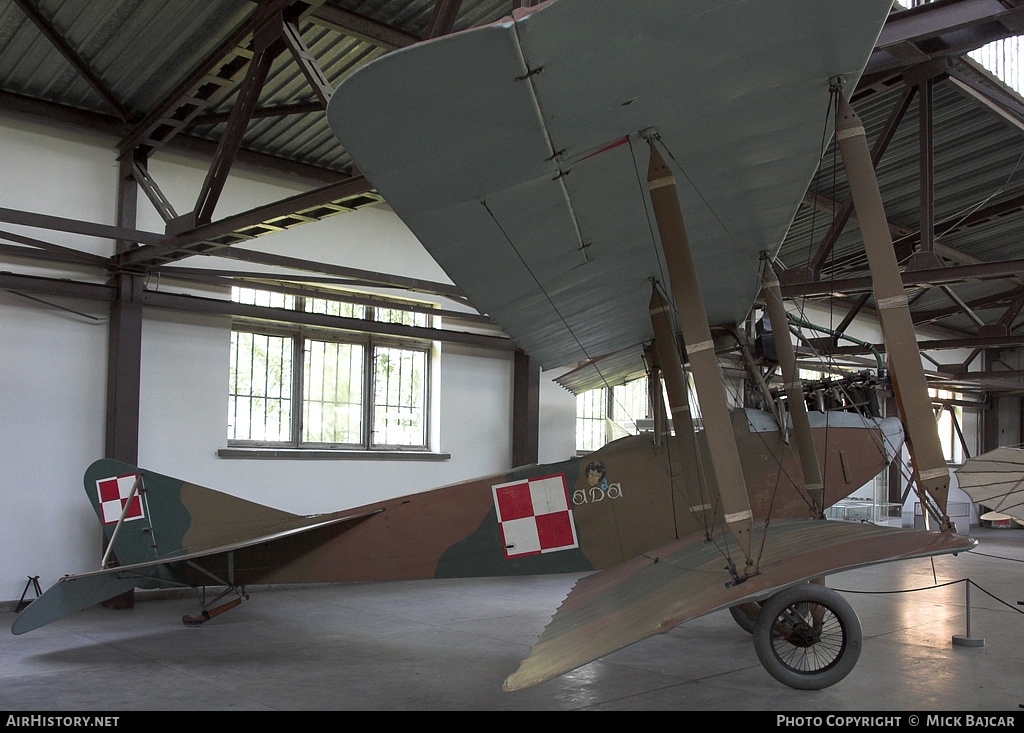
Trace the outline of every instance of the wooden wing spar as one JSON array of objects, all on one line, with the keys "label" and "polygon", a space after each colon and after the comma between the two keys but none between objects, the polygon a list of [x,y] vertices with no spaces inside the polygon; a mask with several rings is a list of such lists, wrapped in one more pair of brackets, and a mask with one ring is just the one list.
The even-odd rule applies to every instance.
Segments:
[{"label": "wooden wing spar", "polygon": [[[338,87],[327,110],[331,127],[356,164],[470,300],[547,370],[575,364],[649,341],[652,335],[648,309],[652,279],[670,287],[651,212],[646,180],[650,150],[641,133],[655,134],[678,181],[680,204],[693,247],[708,319],[712,325],[742,321],[760,290],[761,253],[776,253],[817,166],[833,80],[840,77],[853,89],[891,6],[890,0],[749,0],[725,3],[708,0],[553,0],[502,21],[393,52],[363,67]],[[608,382],[637,369],[639,360],[618,364]]]}]

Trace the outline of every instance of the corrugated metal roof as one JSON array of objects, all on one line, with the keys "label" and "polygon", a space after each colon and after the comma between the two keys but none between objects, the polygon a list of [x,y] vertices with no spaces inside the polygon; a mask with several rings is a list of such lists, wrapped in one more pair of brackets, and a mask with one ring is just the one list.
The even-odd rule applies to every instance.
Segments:
[{"label": "corrugated metal roof", "polygon": [[[144,117],[256,10],[258,4],[245,0],[37,0],[38,13],[46,19],[135,120]],[[0,0],[0,90],[105,115],[117,113],[84,78],[14,0]],[[245,132],[244,148],[343,172],[351,163],[327,127],[322,111],[254,118]],[[335,86],[357,67],[389,50],[306,16],[299,24],[302,38],[330,83]],[[411,40],[423,36],[435,4],[428,0],[367,0],[363,2],[326,3],[407,35]],[[275,60],[260,96],[259,108],[316,102],[316,95],[287,50]],[[511,11],[509,0],[464,0],[455,25],[456,30],[497,20]],[[188,132],[195,136],[219,141],[226,125],[224,118],[238,96],[231,92],[202,112]]]},{"label": "corrugated metal roof", "polygon": [[[41,100],[60,109],[80,110],[127,134],[256,12],[264,11],[276,1],[228,0],[0,0],[0,93],[19,100]],[[966,216],[1024,195],[1024,138],[1020,126],[1007,122],[947,80],[935,86],[935,217],[940,224],[938,242],[960,262],[1020,259],[1023,210],[1014,204],[1005,215],[962,227]],[[334,86],[366,62],[423,36],[436,6],[434,0],[326,0],[311,4],[320,18],[306,14],[299,24],[302,37],[329,82]],[[351,160],[329,130],[315,94],[287,50],[273,63],[259,100],[260,113],[247,126],[241,147],[341,177],[351,172]],[[913,241],[919,229],[919,156],[917,102],[910,108],[877,172],[897,245]],[[819,246],[835,208],[846,199],[846,179],[830,141],[825,145],[821,169],[812,187],[823,199],[801,207],[781,248],[781,260],[788,269],[805,266]],[[845,279],[865,273],[859,232],[853,223],[847,226],[821,271],[821,278]],[[922,294],[912,293],[915,313],[938,314],[931,322],[962,333],[975,333],[977,324],[961,310],[950,311],[953,301],[945,291],[933,288]],[[189,137],[218,142],[226,129],[226,116],[236,101],[237,84],[202,110],[182,132]],[[492,22],[512,12],[513,0],[462,0],[454,27],[456,31]],[[885,123],[903,85],[855,101],[871,141]],[[1017,281],[1004,279],[953,284],[952,291],[968,304],[1011,291]],[[58,48],[61,38],[108,92],[98,91]],[[992,87],[1000,86],[967,61],[957,60],[954,69]],[[221,72],[239,82],[245,73],[246,49]],[[1005,299],[979,303],[977,313],[989,321],[1007,305]],[[27,14],[34,10],[59,38],[55,44]],[[339,18],[353,18],[370,26],[339,31]],[[291,114],[266,115],[268,108],[290,106]]]},{"label": "corrugated metal roof", "polygon": [[[1024,195],[1024,131],[997,115],[948,80],[936,82],[933,92],[935,246],[947,265],[1019,259],[1024,253],[1021,229],[1024,224],[1024,211],[1014,202]],[[914,98],[878,166],[876,172],[894,242],[906,263],[910,247],[920,241],[921,199],[919,94]],[[820,170],[780,250],[780,260],[787,269],[807,268],[849,192],[841,156],[831,139],[824,148]],[[848,223],[821,269],[821,279],[841,281],[869,275],[863,244],[856,221]],[[912,288],[909,294],[915,316],[942,310],[951,311],[928,322],[961,333],[975,333],[978,324],[954,304],[954,300],[939,287]],[[855,108],[864,123],[869,145],[874,143],[904,91],[903,85],[855,102]],[[959,299],[968,303],[1021,286],[1024,280],[1000,278],[949,285]],[[957,72],[1017,97],[971,60],[958,60],[954,66]],[[972,214],[1010,201],[1006,215],[965,226]],[[1005,301],[1002,308],[979,308],[975,313],[991,324],[1005,309]],[[818,206],[810,205],[816,191]]]}]

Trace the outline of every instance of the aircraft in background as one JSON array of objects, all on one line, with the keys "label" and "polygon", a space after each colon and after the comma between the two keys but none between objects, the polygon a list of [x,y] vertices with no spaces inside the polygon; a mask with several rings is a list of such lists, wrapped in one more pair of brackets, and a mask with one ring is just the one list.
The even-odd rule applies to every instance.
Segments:
[{"label": "aircraft in background", "polygon": [[[748,0],[730,3],[666,0],[552,0],[497,23],[396,51],[368,64],[338,87],[327,110],[331,127],[354,161],[460,288],[545,370],[577,364],[563,379],[578,390],[649,375],[654,432],[622,438],[580,459],[534,466],[329,515],[296,516],[145,470],[103,459],[86,471],[85,486],[120,566],[62,579],[18,616],[12,631],[22,633],[135,587],[224,586],[224,594],[186,623],[198,624],[239,603],[248,584],[585,572],[505,689],[532,686],[703,614],[728,607],[753,636],[758,657],[772,676],[793,688],[816,689],[837,683],[854,667],[860,652],[861,628],[850,604],[815,580],[854,566],[968,550],[975,542],[954,534],[945,510],[949,479],[862,127],[847,101],[887,16],[892,1]],[[788,323],[772,261],[818,164],[824,118],[840,142],[871,268],[900,418],[881,418],[854,410],[810,411],[786,327],[776,327],[774,344],[783,387],[772,390],[740,327],[761,297],[771,324]],[[922,499],[941,529],[933,532],[826,521],[825,510],[882,471],[907,439]],[[730,406],[718,352],[740,353],[763,397],[761,410]]]}]

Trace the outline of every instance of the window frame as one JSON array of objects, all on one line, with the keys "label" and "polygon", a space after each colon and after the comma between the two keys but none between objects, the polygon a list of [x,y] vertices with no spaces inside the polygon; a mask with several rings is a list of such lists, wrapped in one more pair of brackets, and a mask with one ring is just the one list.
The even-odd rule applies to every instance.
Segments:
[{"label": "window frame", "polygon": [[[266,324],[250,318],[234,318],[231,325],[233,353],[236,332],[290,339],[291,374],[288,439],[284,441],[231,437],[231,401],[235,385],[228,381],[229,423],[227,432],[227,449],[220,451],[220,455],[259,454],[268,455],[324,452],[341,455],[352,454],[430,454],[433,435],[433,383],[437,346],[435,341],[403,338],[384,334],[361,333],[297,324]],[[311,341],[357,345],[364,350],[360,378],[360,439],[352,443],[305,440],[307,344]],[[377,350],[381,348],[394,348],[422,354],[422,384],[418,393],[422,403],[422,441],[416,444],[378,443],[374,439],[376,406]],[[365,308],[362,316],[347,316],[370,322],[395,322],[376,319],[377,310],[394,311],[393,301],[381,301],[380,305],[366,305],[367,296],[360,294],[357,306]],[[322,298],[317,295],[296,295],[291,303],[280,307],[298,312],[306,311],[306,300],[325,300],[347,303],[339,298]],[[239,288],[244,291],[256,291],[274,296],[282,294],[257,288]],[[413,311],[414,315],[425,315],[428,325],[433,316]]]}]

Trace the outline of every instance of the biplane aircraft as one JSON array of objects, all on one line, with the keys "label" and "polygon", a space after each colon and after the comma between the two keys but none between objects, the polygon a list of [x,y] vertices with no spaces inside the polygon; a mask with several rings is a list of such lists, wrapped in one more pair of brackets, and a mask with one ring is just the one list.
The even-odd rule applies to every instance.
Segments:
[{"label": "biplane aircraft", "polygon": [[[304,518],[106,459],[86,472],[85,486],[119,565],[61,580],[18,615],[12,631],[22,633],[135,587],[222,585],[235,598],[184,620],[196,625],[239,602],[250,584],[553,573],[583,574],[520,667],[504,683],[510,692],[540,683],[700,615],[727,608],[752,633],[758,657],[773,677],[795,688],[816,689],[836,683],[852,669],[860,653],[861,629],[852,607],[818,580],[853,566],[969,550],[975,542],[954,534],[945,510],[949,480],[862,127],[848,101],[887,15],[892,0],[636,0],[550,0],[498,22],[391,53],[361,68],[336,89],[328,108],[329,125],[361,170],[464,292],[546,370],[570,365],[573,384],[615,384],[647,372],[655,409],[654,432],[622,438],[580,459],[532,466],[346,511]],[[823,119],[840,142],[871,267],[900,417],[808,410],[772,262],[820,159]],[[827,521],[824,511],[884,469],[906,441],[910,445],[915,479],[939,530],[926,531]],[[772,324],[783,389],[765,389],[764,410],[729,407],[717,351],[746,348],[741,324],[761,297]],[[751,361],[751,380],[763,376]]]}]

